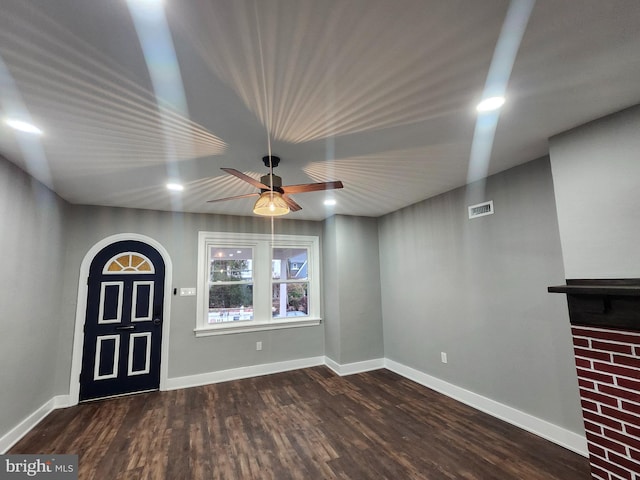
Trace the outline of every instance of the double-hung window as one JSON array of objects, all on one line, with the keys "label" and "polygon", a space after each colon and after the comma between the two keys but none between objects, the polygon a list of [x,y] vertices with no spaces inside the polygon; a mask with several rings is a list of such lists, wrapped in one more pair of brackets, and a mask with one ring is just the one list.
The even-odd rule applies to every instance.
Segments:
[{"label": "double-hung window", "polygon": [[212,247],[209,252],[208,297],[208,302],[207,324],[214,324],[235,321],[253,320],[253,247],[238,245],[233,247],[224,246]]},{"label": "double-hung window", "polygon": [[252,234],[220,232],[199,232],[198,253],[197,319],[195,333],[200,336],[315,325],[320,324],[319,243],[317,236]]}]

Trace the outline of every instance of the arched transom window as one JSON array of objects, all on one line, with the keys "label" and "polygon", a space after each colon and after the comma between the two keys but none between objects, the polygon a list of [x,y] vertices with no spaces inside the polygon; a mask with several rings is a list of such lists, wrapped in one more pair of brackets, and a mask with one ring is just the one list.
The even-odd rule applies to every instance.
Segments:
[{"label": "arched transom window", "polygon": [[111,258],[105,265],[103,270],[103,274],[152,274],[156,272],[151,261],[145,256],[136,252],[122,252]]}]

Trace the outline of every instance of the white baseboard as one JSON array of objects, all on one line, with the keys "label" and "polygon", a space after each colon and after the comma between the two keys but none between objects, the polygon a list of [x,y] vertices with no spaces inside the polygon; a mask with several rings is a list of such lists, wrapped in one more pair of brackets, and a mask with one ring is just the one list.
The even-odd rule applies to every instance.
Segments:
[{"label": "white baseboard", "polygon": [[166,390],[173,390],[217,383],[277,373],[320,365],[324,365],[324,356],[319,356],[300,359],[230,369],[200,374],[167,379]]},{"label": "white baseboard", "polygon": [[0,438],[0,454],[4,454],[20,440],[54,409],[63,408],[69,405],[69,395],[61,395],[53,397]]},{"label": "white baseboard", "polygon": [[66,408],[73,405],[72,404],[72,403],[69,395],[58,395],[53,398],[54,404],[54,409]]},{"label": "white baseboard", "polygon": [[384,368],[385,363],[385,359],[381,358],[345,364],[339,364],[328,357],[324,357],[324,364],[340,376],[342,376],[365,372]]},{"label": "white baseboard", "polygon": [[521,411],[462,388],[392,360],[385,359],[385,368],[415,382],[439,392],[460,402],[512,424],[586,457],[588,453],[586,437]]}]

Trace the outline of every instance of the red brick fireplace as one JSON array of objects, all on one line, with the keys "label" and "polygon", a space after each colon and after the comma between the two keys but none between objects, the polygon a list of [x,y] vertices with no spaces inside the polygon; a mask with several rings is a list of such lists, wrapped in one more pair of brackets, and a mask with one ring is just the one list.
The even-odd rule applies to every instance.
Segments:
[{"label": "red brick fireplace", "polygon": [[592,474],[592,478],[604,480],[640,480],[640,280],[568,280],[567,285],[549,288],[550,292],[567,293],[577,373]]}]

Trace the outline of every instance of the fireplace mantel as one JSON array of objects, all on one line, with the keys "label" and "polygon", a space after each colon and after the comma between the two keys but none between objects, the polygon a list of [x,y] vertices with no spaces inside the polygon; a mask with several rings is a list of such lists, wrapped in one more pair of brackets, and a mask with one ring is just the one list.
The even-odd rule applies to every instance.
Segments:
[{"label": "fireplace mantel", "polygon": [[571,325],[595,326],[636,331],[640,331],[640,279],[571,279],[564,285],[547,287],[550,293],[562,293],[567,295],[567,299]]},{"label": "fireplace mantel", "polygon": [[562,285],[560,286],[552,286],[548,287],[548,291],[552,293],[562,293],[578,295],[596,295],[601,296],[605,295],[628,296],[640,296],[640,286],[609,286],[587,285]]}]

